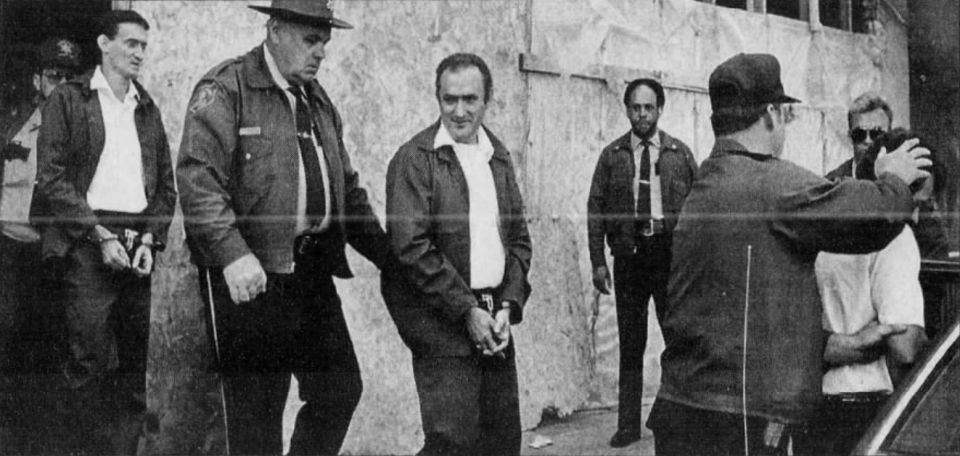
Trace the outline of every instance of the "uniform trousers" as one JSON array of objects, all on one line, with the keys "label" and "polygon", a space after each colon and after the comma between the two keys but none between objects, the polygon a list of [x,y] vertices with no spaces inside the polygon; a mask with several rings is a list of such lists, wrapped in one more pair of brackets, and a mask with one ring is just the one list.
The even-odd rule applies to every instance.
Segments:
[{"label": "uniform trousers", "polygon": [[648,338],[648,314],[649,300],[653,298],[657,315],[662,320],[665,314],[667,302],[666,298],[671,256],[669,235],[659,234],[650,237],[638,236],[636,254],[622,255],[614,257],[614,283],[620,351],[618,429],[637,432],[642,428],[643,360]]},{"label": "uniform trousers", "polygon": [[43,436],[51,426],[48,421],[57,421],[49,412],[52,408],[55,398],[50,392],[61,382],[62,365],[66,351],[65,344],[63,307],[58,293],[60,289],[59,276],[52,275],[53,265],[41,266],[40,242],[25,243],[0,235],[0,428],[8,427],[9,433],[0,438],[0,453],[39,453],[50,439]]},{"label": "uniform trousers", "polygon": [[221,270],[200,268],[201,294],[206,305],[208,327],[224,386],[228,446],[231,454],[278,455],[282,453],[282,420],[292,375],[298,379],[300,397],[305,403],[298,413],[289,454],[325,455],[338,453],[362,393],[362,380],[354,348],[332,277],[328,274],[309,278],[312,291],[307,295],[277,286],[280,276],[268,274],[267,290],[248,303],[236,304],[232,301]]},{"label": "uniform trousers", "polygon": [[519,408],[517,375],[514,345],[513,339],[502,357],[475,355],[467,357],[413,358],[414,375],[419,397],[425,441],[424,446],[418,454],[423,456],[446,455],[519,455],[521,447],[521,428]]},{"label": "uniform trousers", "polygon": [[27,370],[27,355],[24,337],[28,335],[24,327],[31,318],[26,314],[42,303],[36,302],[40,273],[39,264],[40,252],[39,243],[26,243],[17,241],[0,234],[0,427],[13,426],[22,413],[19,390],[23,387],[20,380]]}]

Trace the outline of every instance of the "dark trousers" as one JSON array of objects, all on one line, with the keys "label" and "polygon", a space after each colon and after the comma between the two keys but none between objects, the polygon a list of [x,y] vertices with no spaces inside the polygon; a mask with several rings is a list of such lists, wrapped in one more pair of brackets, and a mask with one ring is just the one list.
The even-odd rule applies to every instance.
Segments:
[{"label": "dark trousers", "polygon": [[289,454],[338,454],[362,392],[360,369],[333,280],[329,275],[316,277],[316,291],[309,296],[292,296],[272,285],[272,279],[268,279],[268,291],[252,301],[238,305],[232,301],[220,270],[200,269],[201,293],[207,309],[207,321],[224,384],[228,443],[231,454],[282,454],[282,419],[292,375],[298,379],[300,397],[305,403],[298,414]]},{"label": "dark trousers", "polygon": [[648,329],[648,306],[650,298],[654,300],[657,315],[662,321],[666,308],[666,296],[671,254],[668,236],[662,234],[649,237],[639,237],[637,254],[614,257],[614,281],[620,351],[618,428],[625,430],[638,430],[642,428],[643,358],[647,343]]},{"label": "dark trousers", "polygon": [[70,413],[67,425],[72,427],[74,440],[67,445],[80,452],[125,454],[136,450],[145,405],[147,352],[149,335],[151,292],[151,278],[141,278],[128,271],[113,271],[103,263],[100,247],[80,240],[68,254],[64,282],[69,349],[70,353],[64,371],[69,391],[67,400]]},{"label": "dark trousers", "polygon": [[57,453],[54,443],[58,438],[59,417],[53,412],[56,401],[55,389],[62,384],[62,365],[66,351],[63,306],[59,292],[61,285],[52,265],[40,265],[40,243],[26,243],[17,241],[0,234],[0,428],[7,428],[6,432],[0,431],[0,454],[18,454]]},{"label": "dark trousers", "polygon": [[[744,446],[744,424],[743,415],[705,410],[687,406],[657,398],[648,421],[648,427],[653,431],[655,439],[655,455],[660,456],[695,456],[699,455],[712,456],[740,456],[746,454]],[[749,450],[750,455],[786,455],[792,430],[792,426],[786,426],[781,429],[771,428],[767,420],[748,416],[746,425]]]},{"label": "dark trousers", "polygon": [[826,396],[806,432],[798,436],[794,454],[803,455],[847,455],[851,453],[888,398],[889,394],[873,393],[838,396]]},{"label": "dark trousers", "polygon": [[24,385],[23,380],[30,369],[28,358],[30,354],[27,349],[30,341],[24,339],[30,336],[26,323],[31,322],[33,316],[27,314],[43,304],[37,299],[40,273],[39,263],[40,251],[38,243],[25,243],[13,240],[0,233],[0,427],[13,427],[23,424],[21,419],[24,409],[20,392]]},{"label": "dark trousers", "polygon": [[480,356],[437,358],[413,358],[414,375],[419,396],[425,443],[418,455],[520,455],[521,433],[515,353],[512,341],[505,358]]}]

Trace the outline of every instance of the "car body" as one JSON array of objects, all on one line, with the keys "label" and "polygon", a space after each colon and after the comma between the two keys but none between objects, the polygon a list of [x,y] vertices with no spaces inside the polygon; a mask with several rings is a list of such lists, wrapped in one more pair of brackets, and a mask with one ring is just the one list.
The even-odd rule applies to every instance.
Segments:
[{"label": "car body", "polygon": [[[907,379],[897,390],[880,412],[852,454],[887,455],[960,455],[960,320],[956,317],[958,302],[947,299],[944,307],[952,317],[953,324],[939,335],[921,362],[916,365]],[[960,265],[954,262],[935,264],[925,261],[924,267],[938,274],[946,274],[947,280],[940,282],[948,285],[955,284],[960,276]]]}]

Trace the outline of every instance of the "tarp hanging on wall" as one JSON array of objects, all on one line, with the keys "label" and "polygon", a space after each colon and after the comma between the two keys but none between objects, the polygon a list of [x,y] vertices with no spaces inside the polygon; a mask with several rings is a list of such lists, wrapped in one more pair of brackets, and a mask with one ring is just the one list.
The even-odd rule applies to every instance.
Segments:
[{"label": "tarp hanging on wall", "polygon": [[[847,107],[852,99],[867,91],[879,92],[893,106],[895,125],[906,126],[909,120],[909,92],[906,26],[883,7],[872,34],[856,34],[783,17],[715,6],[690,0],[533,0],[530,62],[558,76],[531,75],[529,197],[546,216],[566,222],[578,240],[574,245],[580,266],[583,308],[595,305],[586,245],[585,207],[590,177],[601,148],[630,129],[620,100],[628,79],[646,74],[663,80],[668,98],[659,126],[688,144],[700,161],[708,155],[714,140],[709,119],[711,112],[706,88],[710,72],[721,62],[738,53],[771,53],[779,59],[786,92],[804,101],[797,108],[798,119],[788,127],[784,158],[822,175],[852,155],[852,145],[847,137]],[[600,297],[600,315],[596,323],[594,373],[589,400],[600,405],[616,402],[619,350],[613,298]],[[659,377],[658,354],[662,348],[657,325],[651,324],[652,342],[647,351],[646,390],[648,397],[656,392]],[[569,182],[561,192],[552,185],[558,181]],[[583,166],[556,165],[576,162]]]}]

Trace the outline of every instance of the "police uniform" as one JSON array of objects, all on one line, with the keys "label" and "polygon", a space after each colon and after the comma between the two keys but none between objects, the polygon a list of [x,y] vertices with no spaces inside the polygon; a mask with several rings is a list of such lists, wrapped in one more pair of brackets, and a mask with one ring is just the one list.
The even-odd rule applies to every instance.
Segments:
[{"label": "police uniform", "polygon": [[[43,379],[40,375],[52,373],[56,368],[59,344],[52,330],[63,322],[58,310],[54,283],[44,282],[46,268],[41,267],[40,235],[29,219],[37,171],[37,140],[42,118],[41,113],[44,103],[42,87],[37,87],[38,92],[12,109],[0,114],[0,426],[25,427],[31,420],[24,416],[34,407],[26,407],[28,391],[38,392]],[[55,72],[65,77],[79,66],[80,47],[67,39],[51,38],[39,45],[37,74]]]},{"label": "police uniform", "polygon": [[[379,267],[387,250],[386,238],[343,144],[341,117],[316,79],[299,88],[284,80],[265,43],[243,55],[212,68],[197,85],[187,112],[177,171],[188,244],[200,275],[201,295],[207,307],[208,327],[224,384],[228,447],[235,454],[280,454],[282,450],[282,418],[292,374],[298,379],[300,397],[305,403],[298,414],[290,454],[337,454],[343,441],[362,392],[360,370],[333,277],[352,278],[344,251],[347,243]],[[267,275],[266,290],[250,302],[234,304],[224,277],[224,269],[238,259],[253,254]],[[274,16],[343,28],[350,26],[334,18],[325,2],[273,1],[275,8],[251,7]],[[311,201],[318,190],[316,208]]]}]

